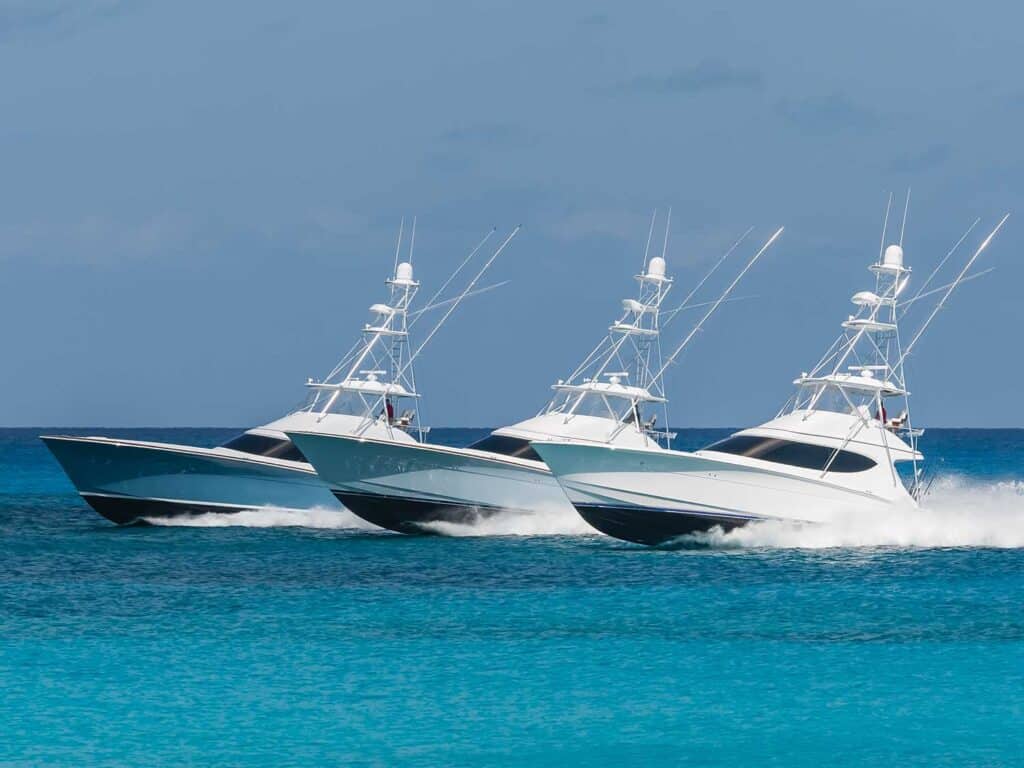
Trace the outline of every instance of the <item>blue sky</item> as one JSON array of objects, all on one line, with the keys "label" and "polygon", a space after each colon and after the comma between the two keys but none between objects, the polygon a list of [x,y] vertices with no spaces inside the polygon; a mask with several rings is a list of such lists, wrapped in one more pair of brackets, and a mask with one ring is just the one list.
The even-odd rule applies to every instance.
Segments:
[{"label": "blue sky", "polygon": [[[738,234],[753,224],[762,236],[783,223],[787,232],[738,290],[757,299],[725,307],[671,373],[672,421],[678,425],[741,425],[765,420],[789,397],[791,380],[816,360],[852,308],[848,296],[873,284],[865,265],[875,257],[886,193],[914,186],[905,250],[920,280],[977,215],[990,227],[1024,197],[1024,90],[1019,32],[1024,10],[1011,3],[649,3],[215,3],[112,0],[0,0],[0,312],[6,348],[0,423],[10,425],[242,425],[271,419],[302,397],[302,381],[329,371],[382,293],[400,217],[418,215],[417,270],[428,294],[491,225],[524,230],[491,273],[509,286],[467,304],[425,353],[418,371],[426,421],[436,425],[499,425],[531,415],[605,329],[632,285],[653,207],[674,207],[668,266],[683,286],[693,283]],[[1019,385],[1024,368],[1016,343],[1024,315],[1019,299],[1024,217],[1018,212],[983,259],[997,272],[963,288],[910,361],[916,421],[928,425],[1024,425]]]}]

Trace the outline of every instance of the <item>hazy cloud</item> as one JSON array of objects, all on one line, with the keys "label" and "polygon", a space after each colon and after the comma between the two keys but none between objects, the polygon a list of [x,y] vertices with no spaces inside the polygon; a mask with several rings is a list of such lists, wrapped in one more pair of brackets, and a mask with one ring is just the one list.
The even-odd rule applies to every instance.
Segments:
[{"label": "hazy cloud", "polygon": [[644,75],[622,83],[616,89],[621,91],[641,94],[664,95],[695,95],[708,92],[728,90],[756,90],[762,88],[763,82],[761,74],[755,70],[735,67],[724,61],[713,59],[705,59],[694,66],[676,71],[666,75]]},{"label": "hazy cloud", "polygon": [[577,240],[594,237],[609,237],[621,240],[637,240],[645,236],[650,223],[649,213],[642,215],[619,210],[590,210],[574,212],[555,222],[552,228],[554,236],[564,240]]},{"label": "hazy cloud", "polygon": [[512,124],[496,122],[462,126],[454,128],[444,133],[441,138],[445,141],[453,143],[492,146],[504,146],[523,143],[525,136],[521,128]]},{"label": "hazy cloud", "polygon": [[805,132],[815,134],[832,134],[847,131],[868,130],[874,128],[877,123],[876,115],[868,109],[856,103],[844,94],[836,92],[826,96],[799,100],[786,100],[778,104],[777,111],[788,121]]},{"label": "hazy cloud", "polygon": [[175,212],[165,211],[135,220],[118,220],[102,215],[85,215],[71,220],[59,221],[52,220],[0,225],[0,259],[18,259],[25,258],[52,262],[114,265],[128,261],[183,254],[194,248],[200,236],[197,224],[188,217]]},{"label": "hazy cloud", "polygon": [[17,39],[19,36],[53,32],[58,33],[68,33],[89,22],[114,15],[128,8],[127,0],[0,0],[0,41]]},{"label": "hazy cloud", "polygon": [[890,171],[898,172],[917,173],[927,171],[944,165],[952,157],[952,148],[945,144],[936,144],[921,150],[900,155],[893,159],[889,167]]}]

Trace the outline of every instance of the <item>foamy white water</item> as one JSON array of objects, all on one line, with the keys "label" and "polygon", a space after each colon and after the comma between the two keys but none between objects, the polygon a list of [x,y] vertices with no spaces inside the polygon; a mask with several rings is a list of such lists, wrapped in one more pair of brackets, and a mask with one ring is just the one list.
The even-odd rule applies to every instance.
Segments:
[{"label": "foamy white water", "polygon": [[589,525],[569,506],[553,505],[549,508],[533,511],[505,512],[488,517],[481,517],[469,523],[436,522],[424,527],[430,531],[441,535],[462,537],[477,536],[533,536],[556,535],[601,535]]},{"label": "foamy white water", "polygon": [[381,529],[361,519],[346,509],[314,508],[309,510],[291,510],[269,507],[264,507],[228,514],[208,513],[167,518],[144,518],[148,523],[159,526],[182,527],[244,527],[255,528],[298,527],[318,529],[347,529],[380,531]]},{"label": "foamy white water", "polygon": [[954,476],[937,479],[922,507],[878,512],[852,510],[828,524],[800,524],[784,522],[755,523],[723,534],[720,530],[700,537],[700,541],[716,546],[733,547],[825,548],[890,546],[931,548],[964,547],[1024,548],[1024,482],[975,483]]},{"label": "foamy white water", "polygon": [[[727,533],[717,530],[691,539],[710,546],[732,548],[801,548],[808,549],[874,547],[969,547],[1024,548],[1024,481],[980,483],[949,475],[937,480],[922,507],[883,511],[851,510],[830,523],[810,524],[771,521],[751,524]],[[203,514],[173,518],[147,518],[147,522],[159,526],[272,528],[277,527],[377,531],[382,530],[344,509],[318,508],[302,511],[266,507],[230,514]],[[456,537],[501,536],[600,535],[571,508],[553,506],[547,509],[528,512],[507,512],[466,523],[437,522],[425,527],[429,532]]]}]

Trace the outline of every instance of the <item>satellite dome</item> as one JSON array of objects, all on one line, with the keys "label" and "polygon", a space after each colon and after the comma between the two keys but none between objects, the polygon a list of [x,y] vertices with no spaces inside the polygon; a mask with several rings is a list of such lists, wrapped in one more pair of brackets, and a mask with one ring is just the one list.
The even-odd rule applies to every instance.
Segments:
[{"label": "satellite dome", "polygon": [[883,263],[885,266],[898,267],[902,267],[904,253],[902,247],[898,245],[890,245],[885,249]]},{"label": "satellite dome", "polygon": [[664,258],[657,256],[651,259],[648,266],[647,277],[657,279],[664,279],[666,271],[666,263]]},{"label": "satellite dome", "polygon": [[411,283],[413,280],[413,268],[410,262],[401,262],[397,267],[395,275],[395,282],[406,283]]}]

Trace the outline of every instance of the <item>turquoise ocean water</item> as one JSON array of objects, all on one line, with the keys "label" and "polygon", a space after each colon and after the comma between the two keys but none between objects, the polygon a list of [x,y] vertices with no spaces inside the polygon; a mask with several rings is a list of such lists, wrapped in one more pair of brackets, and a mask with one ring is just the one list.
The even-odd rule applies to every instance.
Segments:
[{"label": "turquoise ocean water", "polygon": [[[0,442],[0,766],[572,765],[993,766],[1024,765],[1024,432],[1011,430],[932,430],[922,444],[938,473],[924,511],[901,519],[852,519],[818,530],[765,526],[687,546],[648,550],[591,534],[575,519],[538,515],[464,531],[454,538],[415,538],[358,529],[348,514],[326,510],[295,516],[268,510],[176,526],[116,529],[82,503],[32,430],[5,430]],[[212,445],[233,434],[231,430],[104,430],[138,437]],[[437,430],[434,440],[465,445],[483,430]],[[681,448],[706,444],[724,431],[681,431]]]}]

